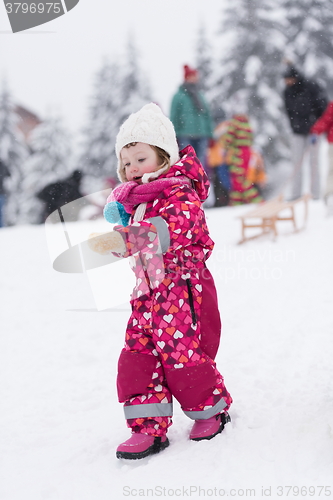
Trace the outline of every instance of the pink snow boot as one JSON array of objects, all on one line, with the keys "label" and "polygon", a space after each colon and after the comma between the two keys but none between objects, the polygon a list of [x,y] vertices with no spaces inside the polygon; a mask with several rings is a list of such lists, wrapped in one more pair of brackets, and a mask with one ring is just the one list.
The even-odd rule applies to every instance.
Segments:
[{"label": "pink snow boot", "polygon": [[126,441],[118,446],[116,453],[117,458],[132,459],[140,459],[152,454],[156,454],[164,449],[169,446],[169,441],[166,436],[158,437],[151,436],[146,434],[138,433],[133,433],[131,437]]},{"label": "pink snow boot", "polygon": [[190,439],[195,441],[206,440],[210,440],[218,434],[222,432],[226,423],[231,421],[229,414],[224,412],[207,419],[196,420],[194,424],[190,433]]}]

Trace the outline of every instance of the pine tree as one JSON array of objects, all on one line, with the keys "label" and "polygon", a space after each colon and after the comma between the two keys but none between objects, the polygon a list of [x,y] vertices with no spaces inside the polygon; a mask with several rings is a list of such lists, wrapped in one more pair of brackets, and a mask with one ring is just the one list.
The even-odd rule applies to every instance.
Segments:
[{"label": "pine tree", "polygon": [[196,43],[196,68],[199,73],[199,85],[200,89],[204,94],[208,102],[213,119],[216,124],[225,119],[225,111],[222,106],[211,106],[212,99],[212,95],[214,95],[214,75],[213,68],[214,64],[213,47],[208,38],[205,25],[202,23],[199,27],[197,40]]},{"label": "pine tree", "polygon": [[332,2],[325,0],[283,0],[285,12],[285,17],[287,21],[283,30],[287,38],[287,43],[285,53],[286,57],[292,61],[307,77],[318,79],[325,86],[333,98],[333,61],[332,57],[333,51],[333,6]]},{"label": "pine tree", "polygon": [[116,139],[120,126],[130,114],[137,111],[145,104],[149,102],[150,93],[144,78],[141,77],[142,72],[139,68],[136,50],[133,44],[129,42],[125,59],[125,64],[121,67],[115,62],[105,61],[96,76],[88,117],[88,124],[83,131],[82,152],[77,166],[91,179],[90,190],[98,189],[104,179],[108,177],[116,177],[117,160],[114,149]]},{"label": "pine tree", "polygon": [[63,179],[67,177],[73,169],[71,162],[71,138],[66,128],[64,127],[60,118],[48,118],[33,130],[29,143],[31,150],[31,154],[27,159],[23,166],[24,176],[22,184],[23,189],[20,201],[20,220],[25,223],[38,223],[42,221],[42,215],[44,204],[35,195],[47,185]]},{"label": "pine tree", "polygon": [[122,110],[121,123],[132,113],[137,111],[144,105],[151,101],[151,93],[147,81],[148,81],[139,65],[139,58],[137,50],[132,38],[128,42],[126,51],[125,62],[123,69],[123,82],[122,86],[123,90],[122,99],[123,99],[122,106]]},{"label": "pine tree", "polygon": [[17,126],[19,118],[14,111],[14,107],[10,93],[6,85],[4,85],[0,97],[0,157],[7,167],[11,175],[5,180],[5,185],[8,196],[4,217],[6,225],[16,225],[19,221],[19,199],[22,192],[22,185],[23,175],[22,166],[28,154],[28,150],[23,137]]},{"label": "pine tree", "polygon": [[89,109],[88,114],[88,124],[83,130],[82,151],[77,167],[81,170],[90,178],[100,180],[115,175],[116,161],[114,150],[115,139],[121,122],[122,88],[122,80],[120,68],[116,63],[112,63],[105,61],[95,77],[94,87]]},{"label": "pine tree", "polygon": [[287,136],[285,132],[287,124],[282,97],[281,78],[281,64],[282,52],[285,40],[280,30],[283,17],[280,10],[272,0],[235,0],[227,6],[222,14],[222,21],[220,29],[220,37],[222,56],[215,68],[215,84],[211,94],[214,107],[219,108],[226,106],[228,113],[233,114],[230,105],[233,101],[232,97],[239,91],[246,91],[248,98],[248,113],[255,132],[255,140],[257,145],[261,147],[268,167],[274,165],[280,160],[288,156],[289,152]]},{"label": "pine tree", "polygon": [[207,35],[207,31],[205,25],[201,24],[199,28],[197,41],[196,44],[196,69],[198,70],[200,77],[200,87],[202,91],[207,92],[211,89],[212,83],[211,78],[212,80],[212,45],[208,39]]}]

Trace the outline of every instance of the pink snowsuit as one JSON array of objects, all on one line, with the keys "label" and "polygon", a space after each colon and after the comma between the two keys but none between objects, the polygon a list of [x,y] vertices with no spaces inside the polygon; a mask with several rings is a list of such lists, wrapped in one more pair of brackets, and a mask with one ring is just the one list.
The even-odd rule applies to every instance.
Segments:
[{"label": "pink snowsuit", "polygon": [[[180,152],[181,158],[162,178],[185,176],[191,180],[192,187],[181,181],[163,190],[154,201],[148,202],[143,220],[114,228],[123,236],[127,250],[125,257],[130,256],[135,260],[134,269],[137,282],[131,299],[132,313],[127,325],[125,345],[119,357],[117,384],[119,401],[125,403],[124,410],[128,425],[133,431],[158,436],[164,435],[171,424],[172,408],[172,395],[178,400],[185,414],[192,419],[206,419],[228,409],[232,401],[214,361],[218,349],[221,331],[221,324],[214,281],[205,263],[212,251],[214,243],[210,237],[201,203],[208,196],[209,180],[192,147],[189,146]],[[161,279],[154,281],[152,271],[155,265],[155,276],[159,277],[161,258],[164,264],[164,272]],[[154,253],[159,247],[163,255],[159,260]]]}]

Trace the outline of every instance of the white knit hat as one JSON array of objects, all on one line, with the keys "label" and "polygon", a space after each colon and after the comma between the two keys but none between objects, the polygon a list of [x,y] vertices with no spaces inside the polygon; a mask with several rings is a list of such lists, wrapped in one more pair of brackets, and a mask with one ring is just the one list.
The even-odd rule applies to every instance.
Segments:
[{"label": "white knit hat", "polygon": [[121,169],[120,156],[120,152],[124,146],[133,142],[139,142],[159,147],[165,151],[170,155],[170,160],[171,166],[179,160],[179,151],[174,128],[172,122],[163,113],[158,105],[151,103],[142,107],[138,112],[131,114],[128,118],[122,125],[117,136],[115,148],[118,161],[117,173],[119,178],[122,182],[126,181],[123,169]]}]

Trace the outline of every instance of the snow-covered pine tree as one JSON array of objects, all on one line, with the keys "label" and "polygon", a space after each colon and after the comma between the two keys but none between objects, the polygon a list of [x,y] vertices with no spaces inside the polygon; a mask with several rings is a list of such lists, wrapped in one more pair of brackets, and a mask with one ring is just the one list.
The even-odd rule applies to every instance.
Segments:
[{"label": "snow-covered pine tree", "polygon": [[210,106],[213,119],[216,124],[223,120],[225,117],[225,110],[221,107],[211,106],[211,95],[214,88],[214,76],[213,67],[214,63],[213,48],[212,44],[208,38],[206,28],[203,22],[199,27],[196,45],[196,68],[199,73],[199,85],[205,96]]},{"label": "snow-covered pine tree", "polygon": [[123,81],[122,86],[123,92],[122,97],[123,101],[122,106],[122,110],[121,123],[132,113],[136,112],[144,105],[151,101],[151,92],[149,87],[148,80],[140,66],[138,52],[132,37],[128,42],[126,50],[125,60],[125,64],[122,69],[123,75]]},{"label": "snow-covered pine tree", "polygon": [[120,68],[118,64],[105,60],[100,69],[96,74],[88,112],[88,122],[86,126],[83,130],[83,137],[81,145],[81,153],[76,167],[83,172],[91,180],[92,190],[98,189],[97,185],[101,185],[102,180],[115,174],[116,162],[114,150],[115,139],[118,132],[121,120],[122,106],[123,101],[122,94],[122,77]]},{"label": "snow-covered pine tree", "polygon": [[8,194],[8,197],[4,214],[5,225],[14,225],[19,223],[19,201],[22,190],[22,185],[23,175],[22,166],[28,154],[28,149],[24,141],[24,137],[17,127],[19,116],[14,111],[14,107],[11,96],[6,84],[4,84],[0,95],[0,158],[7,166],[11,176],[5,179],[5,187]]},{"label": "snow-covered pine tree", "polygon": [[287,59],[289,59],[308,77],[319,80],[326,87],[331,99],[333,96],[333,2],[325,0],[282,0],[285,11],[285,18],[287,22],[283,27],[283,31],[287,39],[285,54]]},{"label": "snow-covered pine tree", "polygon": [[63,179],[69,176],[73,168],[71,161],[71,136],[63,124],[61,119],[53,117],[45,120],[33,130],[29,142],[31,153],[23,165],[23,170],[22,193],[20,199],[20,221],[24,223],[38,223],[42,222],[43,204],[35,195],[47,185]]},{"label": "snow-covered pine tree", "polygon": [[288,156],[289,148],[286,134],[287,124],[282,97],[283,87],[281,73],[281,61],[285,40],[281,30],[281,25],[283,21],[283,10],[271,0],[235,0],[226,6],[222,13],[222,19],[219,36],[221,59],[216,62],[214,70],[215,76],[215,83],[212,92],[212,103],[214,107],[226,107],[229,115],[233,112],[230,108],[233,95],[238,91],[246,91],[248,98],[248,113],[255,132],[255,143],[262,148],[267,167],[276,165],[278,161]]},{"label": "snow-covered pine tree", "polygon": [[103,179],[110,177],[116,177],[116,168],[117,164],[114,147],[116,139],[120,126],[127,117],[149,101],[150,93],[146,81],[142,76],[142,72],[139,67],[136,49],[131,41],[127,48],[124,65],[122,66],[115,62],[105,61],[96,76],[88,116],[88,123],[83,132],[83,138],[81,146],[82,152],[78,161],[77,168],[82,169],[88,178],[85,183],[90,185],[90,191],[103,188]]},{"label": "snow-covered pine tree", "polygon": [[199,27],[197,39],[196,44],[196,68],[198,71],[200,76],[200,80],[199,84],[202,91],[207,92],[209,91],[212,85],[212,51],[213,53],[212,45],[209,40],[207,34],[206,26],[202,22]]}]

